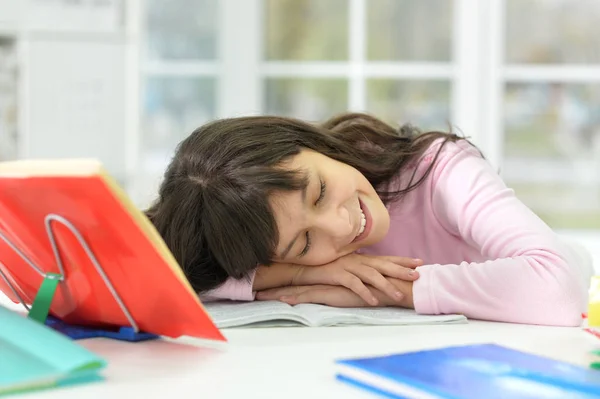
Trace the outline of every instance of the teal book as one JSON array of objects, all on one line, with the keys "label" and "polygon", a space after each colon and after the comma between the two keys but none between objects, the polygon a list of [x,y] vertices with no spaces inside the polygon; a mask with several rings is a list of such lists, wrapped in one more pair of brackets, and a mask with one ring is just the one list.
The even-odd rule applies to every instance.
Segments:
[{"label": "teal book", "polygon": [[76,343],[66,336],[22,314],[10,310],[0,304],[0,396],[13,393],[102,380],[100,372],[106,365],[105,360]]}]

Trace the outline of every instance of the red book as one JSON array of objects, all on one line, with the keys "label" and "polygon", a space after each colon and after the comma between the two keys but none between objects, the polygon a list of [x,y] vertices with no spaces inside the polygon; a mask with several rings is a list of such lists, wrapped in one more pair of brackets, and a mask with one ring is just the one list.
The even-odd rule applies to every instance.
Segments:
[{"label": "red book", "polygon": [[[0,231],[34,263],[45,272],[59,273],[45,223],[46,215],[57,215],[67,220],[80,232],[141,331],[170,337],[189,336],[224,341],[225,339],[208,314],[171,253],[147,217],[134,205],[112,177],[105,171],[100,162],[92,160],[50,160],[0,162]],[[64,225],[54,221],[51,225],[64,266],[65,279],[59,284],[50,309],[50,314],[68,323],[100,328],[126,326],[130,324],[115,298],[74,234]],[[0,269],[26,303],[31,303],[44,278],[25,262],[5,241],[0,238]],[[0,290],[14,301],[19,301],[4,280],[0,278]]]}]

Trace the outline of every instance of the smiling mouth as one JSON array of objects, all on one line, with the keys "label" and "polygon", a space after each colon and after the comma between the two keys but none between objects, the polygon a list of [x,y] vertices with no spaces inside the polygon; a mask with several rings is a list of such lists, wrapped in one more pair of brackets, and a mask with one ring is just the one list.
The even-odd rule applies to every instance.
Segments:
[{"label": "smiling mouth", "polygon": [[359,231],[358,232],[357,237],[364,232],[366,224],[366,217],[361,207],[360,212],[360,218],[361,218]]},{"label": "smiling mouth", "polygon": [[357,242],[367,237],[370,231],[372,223],[372,219],[369,211],[365,204],[359,199],[360,215],[360,226],[354,239],[352,242]]}]

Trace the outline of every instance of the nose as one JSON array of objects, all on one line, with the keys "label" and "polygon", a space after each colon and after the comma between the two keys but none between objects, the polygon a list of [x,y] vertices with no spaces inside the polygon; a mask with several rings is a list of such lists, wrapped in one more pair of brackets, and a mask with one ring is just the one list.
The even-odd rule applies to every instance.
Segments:
[{"label": "nose", "polygon": [[320,231],[331,239],[336,243],[342,244],[346,244],[349,237],[353,232],[354,228],[354,224],[352,222],[352,218],[347,208],[343,206],[337,208],[331,207],[315,217],[315,224],[319,231]]}]

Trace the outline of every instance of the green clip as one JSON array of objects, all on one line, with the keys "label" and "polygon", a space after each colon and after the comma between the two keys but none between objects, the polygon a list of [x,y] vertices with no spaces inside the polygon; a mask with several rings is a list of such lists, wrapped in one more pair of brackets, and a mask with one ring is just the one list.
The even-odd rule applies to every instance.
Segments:
[{"label": "green clip", "polygon": [[62,277],[60,274],[52,273],[47,273],[44,278],[31,307],[28,317],[43,324],[45,323],[58,283],[61,281]]},{"label": "green clip", "polygon": [[595,350],[591,351],[591,355],[592,354],[599,356],[600,356],[600,349]]}]

